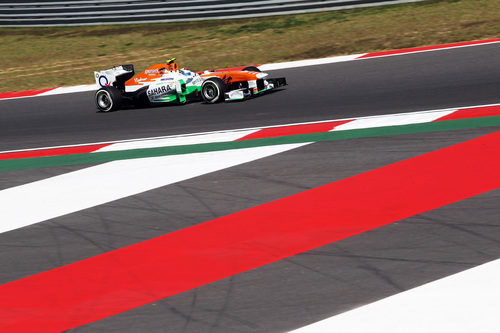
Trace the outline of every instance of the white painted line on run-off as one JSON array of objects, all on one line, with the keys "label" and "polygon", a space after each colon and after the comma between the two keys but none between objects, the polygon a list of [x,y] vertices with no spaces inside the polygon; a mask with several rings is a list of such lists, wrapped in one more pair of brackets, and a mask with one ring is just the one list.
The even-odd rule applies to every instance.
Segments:
[{"label": "white painted line on run-off", "polygon": [[0,233],[9,231],[92,207],[157,188],[262,158],[290,150],[307,144],[301,143],[249,148],[158,157],[133,159],[110,162],[22,185],[6,189],[0,191],[0,201],[2,205],[0,212]]},{"label": "white painted line on run-off", "polygon": [[500,286],[498,282],[500,278],[500,259],[476,267],[415,288],[358,308],[292,331],[292,333],[307,333],[330,332],[355,333],[363,332],[378,333],[441,333],[445,332],[462,333],[492,333],[500,331]]}]

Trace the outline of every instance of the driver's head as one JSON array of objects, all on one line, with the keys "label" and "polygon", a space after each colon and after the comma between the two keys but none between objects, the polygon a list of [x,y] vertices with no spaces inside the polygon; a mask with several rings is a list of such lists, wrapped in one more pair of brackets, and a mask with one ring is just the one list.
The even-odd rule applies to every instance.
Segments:
[{"label": "driver's head", "polygon": [[169,71],[176,71],[178,70],[178,66],[176,62],[175,63],[176,58],[172,58],[167,60],[167,67]]}]

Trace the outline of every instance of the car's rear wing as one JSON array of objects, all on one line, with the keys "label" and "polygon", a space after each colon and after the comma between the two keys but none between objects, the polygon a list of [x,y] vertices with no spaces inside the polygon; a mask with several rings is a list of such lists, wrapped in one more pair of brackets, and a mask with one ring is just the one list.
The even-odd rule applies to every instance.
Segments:
[{"label": "car's rear wing", "polygon": [[123,65],[114,67],[106,70],[99,71],[95,71],[94,75],[96,82],[96,84],[100,87],[110,86],[114,86],[120,89],[124,89],[124,83],[129,79],[134,76],[135,72],[134,71],[134,67],[131,63],[126,65]]}]

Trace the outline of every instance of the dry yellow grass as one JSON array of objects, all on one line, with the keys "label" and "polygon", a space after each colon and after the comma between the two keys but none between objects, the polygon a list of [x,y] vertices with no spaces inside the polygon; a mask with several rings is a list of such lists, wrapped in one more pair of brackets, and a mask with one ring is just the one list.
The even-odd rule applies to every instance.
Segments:
[{"label": "dry yellow grass", "polygon": [[237,20],[227,20],[189,23],[51,28],[0,28],[0,83],[0,92],[36,89],[93,83],[92,71],[126,63],[133,63],[138,70],[175,56],[182,67],[197,70],[292,60],[448,43],[473,40],[496,38],[500,37],[500,0],[443,0],[410,4],[308,14]]}]

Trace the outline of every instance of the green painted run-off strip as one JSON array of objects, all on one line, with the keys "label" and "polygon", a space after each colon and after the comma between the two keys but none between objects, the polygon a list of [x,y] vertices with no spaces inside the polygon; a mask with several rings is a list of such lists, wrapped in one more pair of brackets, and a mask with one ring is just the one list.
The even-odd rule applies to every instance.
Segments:
[{"label": "green painted run-off strip", "polygon": [[471,128],[500,126],[500,116],[474,118],[394,126],[315,133],[268,138],[226,142],[150,148],[128,150],[77,154],[5,160],[0,161],[0,171],[16,170],[36,168],[83,164],[102,163],[117,160],[195,153],[275,145],[299,143],[342,140],[348,139],[428,132],[454,130]]}]

